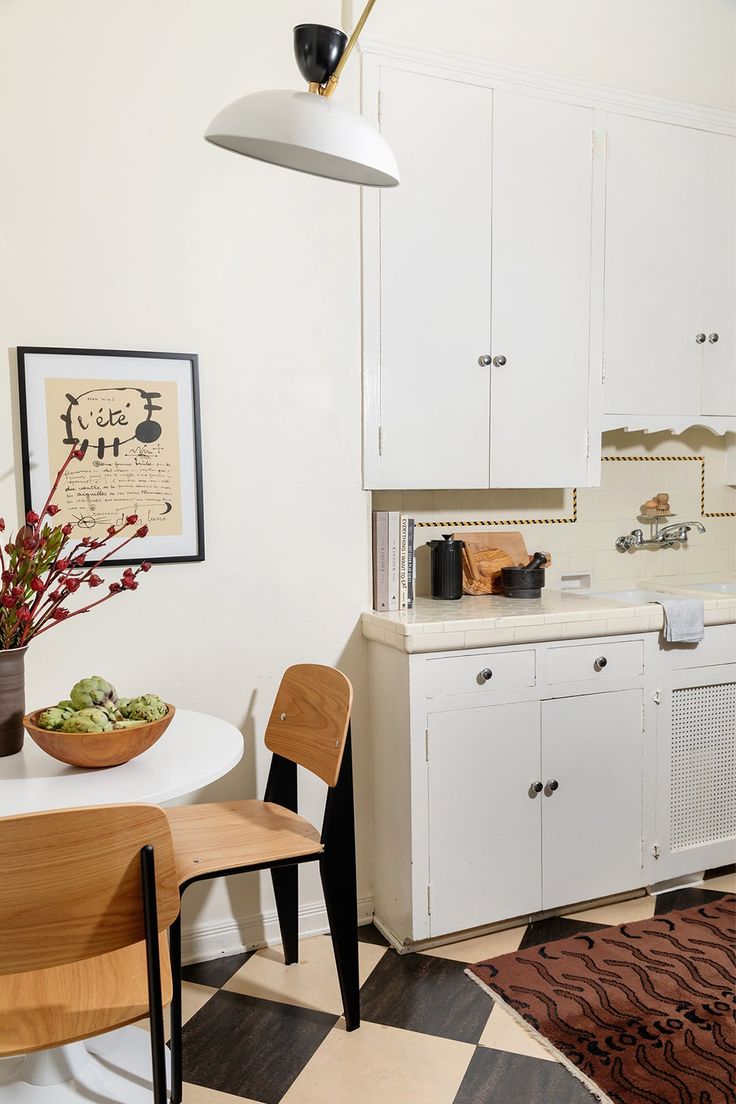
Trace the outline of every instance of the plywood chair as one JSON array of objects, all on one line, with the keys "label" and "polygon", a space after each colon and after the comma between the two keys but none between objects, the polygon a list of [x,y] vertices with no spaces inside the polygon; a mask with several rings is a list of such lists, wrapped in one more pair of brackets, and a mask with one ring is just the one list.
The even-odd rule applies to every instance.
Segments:
[{"label": "plywood chair", "polygon": [[154,1103],[167,1101],[163,1007],[171,998],[171,974],[165,932],[179,912],[179,896],[171,833],[164,811],[147,805],[113,805],[0,818],[0,1057],[25,1054],[82,1040],[150,1016]]},{"label": "plywood chair", "polygon": [[[284,672],[265,733],[265,746],[273,753],[264,801],[251,800],[170,808],[167,812],[172,829],[181,893],[194,881],[253,870],[270,868],[286,964],[298,962],[298,864],[318,860],[348,1032],[360,1024],[354,818],[350,720],[353,690],[348,679],[334,668],[316,665],[296,665]],[[171,948],[174,991],[172,1002],[172,1102],[181,1102],[180,919],[171,926]],[[297,764],[321,778],[329,786],[321,833],[297,813]]]}]

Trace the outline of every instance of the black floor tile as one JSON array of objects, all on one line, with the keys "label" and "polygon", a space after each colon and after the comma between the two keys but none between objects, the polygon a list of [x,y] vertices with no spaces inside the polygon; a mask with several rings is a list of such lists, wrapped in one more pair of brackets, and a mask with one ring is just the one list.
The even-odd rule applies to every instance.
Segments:
[{"label": "black floor tile", "polygon": [[490,1014],[491,1006],[487,995],[466,977],[465,964],[421,954],[399,955],[389,950],[378,963],[361,989],[361,1007],[363,1020],[385,1025],[470,1043],[477,1043]]},{"label": "black floor tile", "polygon": [[678,889],[657,895],[654,915],[659,916],[675,910],[681,910],[708,904],[729,895],[722,891],[716,891],[698,887]]},{"label": "black floor tile", "polygon": [[472,1058],[453,1104],[594,1104],[592,1094],[562,1066],[553,1062],[479,1047]]},{"label": "black floor tile", "polygon": [[713,868],[705,872],[704,878],[706,882],[710,879],[736,873],[736,864],[729,864],[717,868]]},{"label": "black floor tile", "polygon": [[519,946],[519,950],[570,937],[575,935],[603,929],[610,925],[605,925],[589,922],[566,919],[562,917],[549,917],[529,924]]},{"label": "black floor tile", "polygon": [[358,926],[358,941],[388,947],[389,943],[377,928],[372,924]]},{"label": "black floor tile", "polygon": [[182,967],[182,980],[215,988],[221,988],[249,959],[256,951],[251,951],[228,956],[221,956],[214,959]]},{"label": "black floor tile", "polygon": [[183,1028],[183,1081],[269,1104],[279,1104],[283,1096],[337,1022],[338,1016],[220,990]]}]

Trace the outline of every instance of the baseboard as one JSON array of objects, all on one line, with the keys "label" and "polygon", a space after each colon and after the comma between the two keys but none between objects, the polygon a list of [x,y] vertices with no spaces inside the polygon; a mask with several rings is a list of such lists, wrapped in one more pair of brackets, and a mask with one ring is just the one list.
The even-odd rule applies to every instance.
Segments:
[{"label": "baseboard", "polygon": [[[184,965],[280,943],[280,935],[276,910],[270,911],[254,913],[249,916],[184,925],[182,931],[182,960]],[[302,938],[329,932],[329,926],[323,901],[304,905],[299,909],[299,931]],[[370,923],[373,916],[373,896],[358,898],[358,924]]]}]

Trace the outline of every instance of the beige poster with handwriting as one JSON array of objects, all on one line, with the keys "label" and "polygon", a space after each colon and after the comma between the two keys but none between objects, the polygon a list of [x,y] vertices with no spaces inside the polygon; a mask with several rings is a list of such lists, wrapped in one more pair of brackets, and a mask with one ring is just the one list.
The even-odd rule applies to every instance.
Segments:
[{"label": "beige poster with handwriting", "polygon": [[151,535],[179,535],[182,531],[177,382],[79,379],[47,379],[45,383],[49,455],[49,474],[51,485],[74,443],[84,450],[83,461],[72,461],[54,498],[61,511],[54,522],[72,522],[78,535],[102,535],[109,525],[119,525],[127,515],[137,514],[141,523],[149,526]]}]

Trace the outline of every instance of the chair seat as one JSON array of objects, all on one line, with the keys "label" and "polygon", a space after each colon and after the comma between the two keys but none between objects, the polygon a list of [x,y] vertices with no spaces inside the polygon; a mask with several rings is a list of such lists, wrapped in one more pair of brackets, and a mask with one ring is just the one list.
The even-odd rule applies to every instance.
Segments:
[{"label": "chair seat", "polygon": [[[0,976],[0,1057],[18,1055],[69,1043],[135,1022],[148,1015],[148,999],[145,943],[141,942],[104,955],[42,970]],[[159,936],[163,999],[164,1006],[171,1001],[172,983],[166,934]]]},{"label": "chair seat", "polygon": [[210,874],[275,863],[287,859],[320,854],[323,849],[319,833],[312,824],[290,810],[275,804],[258,800],[247,800],[177,807],[166,809],[172,831],[179,884]]}]

